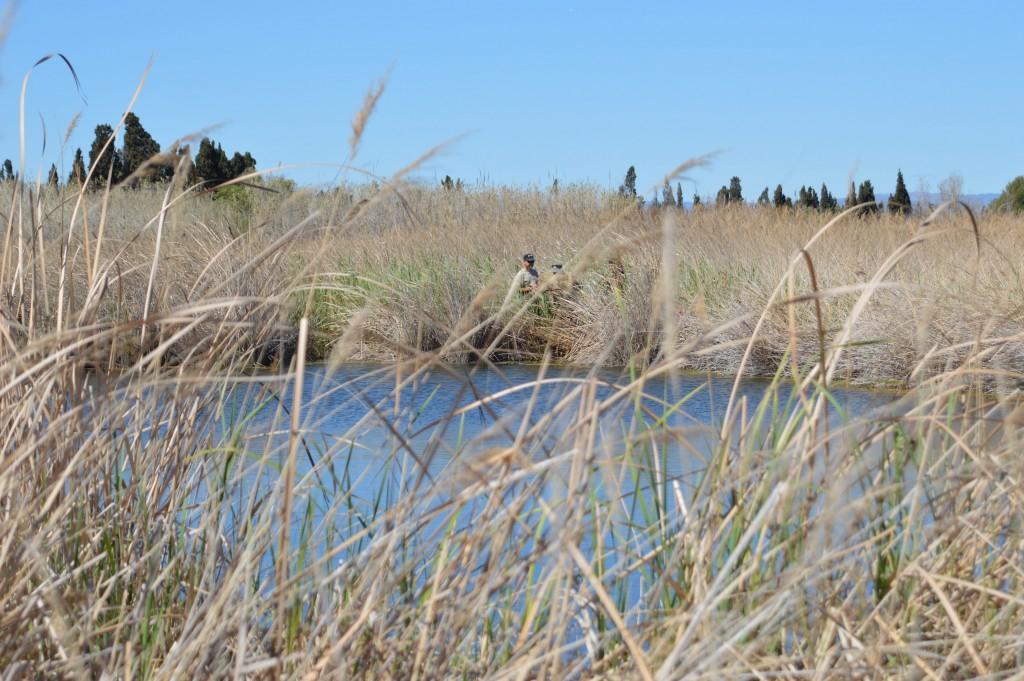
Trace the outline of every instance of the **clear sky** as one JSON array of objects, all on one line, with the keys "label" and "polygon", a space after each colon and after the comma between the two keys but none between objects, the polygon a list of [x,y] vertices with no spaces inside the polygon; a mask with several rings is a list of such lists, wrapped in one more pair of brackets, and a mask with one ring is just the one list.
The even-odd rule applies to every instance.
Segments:
[{"label": "clear sky", "polygon": [[[87,151],[96,124],[115,121],[128,103],[151,55],[156,60],[135,109],[145,126],[162,144],[215,125],[212,136],[229,151],[249,150],[263,168],[285,163],[305,166],[288,174],[304,182],[330,182],[335,171],[312,164],[344,162],[351,119],[369,86],[393,66],[390,83],[367,130],[357,164],[382,175],[390,174],[438,142],[469,133],[419,175],[516,184],[587,181],[617,186],[630,163],[637,167],[640,188],[649,189],[668,170],[693,155],[720,150],[711,168],[692,175],[701,194],[712,194],[734,174],[741,176],[747,199],[780,182],[787,191],[824,181],[841,197],[850,173],[889,193],[900,167],[911,191],[931,188],[953,171],[962,175],[968,193],[995,192],[1024,170],[1024,47],[1024,2],[772,2],[688,3],[396,2],[104,2],[23,0],[0,55],[0,157],[18,158],[18,98],[22,76],[35,60],[51,51],[66,53],[81,77],[84,102],[64,67],[52,61],[34,70],[26,104],[29,173],[59,160],[60,144],[72,115],[83,112],[64,156],[65,173],[76,145]],[[49,142],[43,153],[41,116]]]}]

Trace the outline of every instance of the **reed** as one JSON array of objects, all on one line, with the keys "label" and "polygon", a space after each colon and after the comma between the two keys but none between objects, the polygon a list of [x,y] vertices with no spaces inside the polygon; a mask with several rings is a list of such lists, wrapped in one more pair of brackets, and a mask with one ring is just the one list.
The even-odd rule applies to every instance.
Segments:
[{"label": "reed", "polygon": [[[463,364],[490,348],[492,360],[538,361],[547,350],[563,364],[620,366],[649,363],[658,352],[702,338],[702,349],[682,359],[683,369],[731,374],[739,371],[743,345],[762,311],[771,307],[743,369],[748,375],[773,376],[790,341],[791,321],[785,308],[770,302],[773,289],[788,270],[790,258],[830,217],[815,212],[738,207],[684,213],[629,210],[617,197],[591,186],[564,186],[557,194],[531,189],[474,187],[460,193],[400,182],[390,186],[343,186],[336,189],[268,192],[236,187],[226,196],[181,196],[166,210],[160,245],[161,259],[173,277],[158,277],[150,297],[159,310],[182,305],[215,290],[246,298],[268,315],[265,324],[294,346],[300,317],[310,318],[310,358],[326,358],[360,318],[351,358],[385,361],[438,350],[445,361]],[[917,238],[912,254],[894,266],[859,317],[833,370],[842,380],[861,385],[905,387],[935,373],[963,365],[978,334],[1008,339],[980,361],[991,370],[1014,366],[1023,350],[1013,337],[1023,285],[1014,253],[1022,252],[1020,218],[1005,214],[978,215],[981,259],[968,214],[951,210],[928,224],[887,215],[843,219],[818,240],[810,253],[824,295],[819,305],[827,341],[833,342],[859,293],[893,251]],[[164,191],[150,186],[139,190],[115,189],[106,199],[85,194],[75,226],[67,224],[69,206],[79,202],[72,192],[41,188],[34,200],[42,217],[37,244],[44,263],[104,257],[122,267],[115,296],[102,297],[94,314],[108,321],[143,317]],[[549,290],[507,330],[500,312],[521,251],[537,252],[542,273],[561,262],[576,282],[568,291]],[[55,299],[88,291],[98,276],[87,268],[48,268],[23,285],[45,298],[34,322],[45,325],[56,322]],[[804,355],[817,346],[817,319],[811,305],[795,309],[796,333]],[[171,355],[178,356],[209,335],[201,332],[174,342]],[[806,267],[794,272],[796,291],[811,287]],[[250,263],[262,250],[284,238],[289,244]],[[671,228],[671,253],[664,252],[665,225]],[[621,281],[613,276],[611,261],[621,262]],[[83,240],[84,224],[101,236]],[[474,333],[456,344],[446,342],[468,330]],[[218,289],[208,282],[229,281]]]},{"label": "reed", "polygon": [[[445,192],[399,183],[290,194],[254,193],[243,208],[179,187],[81,194],[14,182],[5,186],[0,352],[0,663],[5,678],[524,678],[1011,677],[1022,668],[1022,616],[1019,331],[1016,327],[1018,219],[983,216],[979,249],[967,215],[954,213],[923,224],[884,217],[870,220],[745,209],[679,214],[639,212],[592,188]],[[541,404],[539,378],[523,413],[480,436],[460,437],[467,411],[496,409],[498,395],[476,394],[467,408],[427,421],[423,399],[397,399],[472,352],[483,363],[502,356],[630,366],[610,386],[597,375],[565,383],[556,405]],[[765,400],[751,405],[737,391],[716,427],[678,425],[692,395],[654,394],[651,381],[693,368],[772,376]],[[385,391],[329,389],[339,408],[361,405],[366,419],[349,433],[325,438],[314,415],[328,396],[302,390],[303,364],[321,353],[329,373],[352,357],[386,357],[393,361],[364,378]],[[559,300],[503,298],[516,255],[527,249],[566,264],[581,286]],[[912,386],[884,413],[842,414],[831,390],[841,378]],[[296,330],[294,352],[273,372],[251,373],[257,355]],[[694,474],[671,474],[680,451],[704,457]],[[452,461],[440,472],[430,466],[444,446]],[[623,262],[622,279],[609,270],[610,257]]]}]

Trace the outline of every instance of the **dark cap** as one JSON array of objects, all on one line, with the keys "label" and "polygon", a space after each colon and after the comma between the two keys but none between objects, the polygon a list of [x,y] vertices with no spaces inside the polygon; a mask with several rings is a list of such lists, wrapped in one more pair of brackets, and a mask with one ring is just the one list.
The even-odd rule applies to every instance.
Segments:
[{"label": "dark cap", "polygon": [[535,256],[531,253],[527,253],[522,256],[522,260],[523,260],[531,264],[535,263]]}]

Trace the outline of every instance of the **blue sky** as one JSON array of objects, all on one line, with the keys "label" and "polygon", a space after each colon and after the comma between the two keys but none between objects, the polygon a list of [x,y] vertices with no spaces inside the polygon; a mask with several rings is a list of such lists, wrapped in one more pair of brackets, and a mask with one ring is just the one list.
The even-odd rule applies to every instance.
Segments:
[{"label": "blue sky", "polygon": [[[734,174],[741,176],[747,199],[780,182],[787,191],[824,181],[841,197],[850,173],[888,193],[900,167],[911,190],[931,188],[953,171],[964,176],[966,192],[998,192],[1013,176],[1024,173],[1024,137],[1019,126],[1024,103],[1024,55],[1019,42],[1024,2],[539,3],[455,2],[394,3],[262,2],[47,2],[23,0],[0,54],[0,157],[18,158],[18,96],[25,71],[42,55],[56,50],[67,55],[81,76],[84,102],[65,69],[52,61],[33,71],[26,107],[29,173],[58,160],[60,141],[74,113],[83,114],[63,159],[66,168],[76,145],[87,151],[96,124],[115,121],[127,105],[151,56],[156,60],[135,109],[147,129],[162,143],[217,125],[211,135],[229,151],[250,150],[263,167],[298,164],[288,174],[304,182],[330,182],[336,171],[315,165],[345,161],[350,120],[369,86],[393,66],[390,83],[365,136],[357,165],[387,176],[438,142],[469,133],[419,174],[428,180],[450,174],[471,181],[548,185],[552,178],[617,186],[630,163],[637,166],[640,187],[648,189],[676,164],[694,155],[719,150],[712,168],[695,172],[686,193],[712,194]],[[43,154],[41,116],[50,139]]]}]

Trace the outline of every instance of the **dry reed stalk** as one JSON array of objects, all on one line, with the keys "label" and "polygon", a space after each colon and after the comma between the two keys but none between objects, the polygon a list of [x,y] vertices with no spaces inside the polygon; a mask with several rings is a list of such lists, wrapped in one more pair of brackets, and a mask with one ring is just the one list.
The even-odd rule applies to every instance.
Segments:
[{"label": "dry reed stalk", "polygon": [[[158,678],[698,678],[1012,675],[1020,672],[1024,575],[1018,532],[1024,509],[1018,455],[1022,347],[1011,254],[1023,249],[1018,219],[988,214],[909,236],[907,223],[885,215],[867,219],[745,208],[669,214],[642,211],[590,187],[564,187],[559,195],[503,187],[446,193],[405,181],[415,165],[377,190],[347,185],[319,196],[252,191],[249,216],[182,186],[79,190],[68,224],[48,191],[12,182],[0,269],[0,665],[6,677],[116,676]],[[497,298],[523,245],[567,263],[576,283],[557,298],[553,287],[502,308]],[[917,388],[884,413],[843,414],[831,402],[838,376],[855,369],[872,378],[915,379]],[[653,393],[689,369],[738,371],[721,422],[701,425],[684,420],[695,394]],[[517,351],[542,361],[535,380],[485,391],[448,361],[475,353],[498,376],[495,355]],[[399,362],[302,394],[315,351],[331,357],[330,378],[360,352],[394,353]],[[633,374],[556,376],[555,361],[614,362],[632,359]],[[443,414],[427,414],[424,390],[441,375],[465,393]],[[350,408],[360,414],[345,432],[324,436],[323,420]],[[748,372],[774,376],[761,401],[742,389]],[[275,347],[279,372],[251,375],[250,366]],[[484,432],[452,438],[476,414],[489,420]],[[961,268],[957,249],[970,239],[975,262]],[[356,115],[352,155],[366,124]],[[865,345],[882,328],[887,343]]]}]

